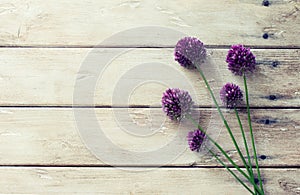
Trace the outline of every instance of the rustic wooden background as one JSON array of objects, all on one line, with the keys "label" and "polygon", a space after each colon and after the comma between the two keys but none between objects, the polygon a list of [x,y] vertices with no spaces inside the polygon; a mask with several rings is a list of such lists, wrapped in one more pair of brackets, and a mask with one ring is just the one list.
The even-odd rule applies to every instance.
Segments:
[{"label": "rustic wooden background", "polygon": [[[78,134],[72,108],[74,84],[80,67],[87,54],[101,41],[121,31],[142,26],[158,26],[167,27],[199,38],[206,43],[212,56],[222,75],[224,81],[234,81],[242,86],[241,80],[230,74],[226,69],[225,56],[231,44],[241,43],[251,47],[258,60],[258,70],[249,81],[250,97],[254,129],[264,185],[267,193],[273,195],[300,194],[300,139],[299,135],[300,127],[300,4],[300,0],[271,0],[269,6],[263,6],[260,0],[161,0],[157,1],[147,0],[75,0],[0,0],[0,84],[0,193],[25,194],[165,194],[237,194],[247,193],[210,155],[200,157],[187,150],[177,159],[162,167],[154,169],[151,165],[115,164],[127,170],[115,168],[102,162],[89,151]],[[165,143],[174,134],[175,124],[167,120],[164,125],[165,131],[158,131],[150,140],[138,139],[123,132],[113,118],[112,96],[115,79],[133,65],[153,61],[172,65],[186,75],[197,90],[196,96],[203,101],[197,103],[201,114],[200,122],[207,122],[214,110],[202,80],[193,72],[181,69],[173,59],[173,48],[177,40],[156,36],[150,37],[141,33],[134,41],[110,41],[95,50],[109,53],[118,48],[135,48],[130,52],[125,54],[112,61],[110,67],[95,91],[96,112],[99,122],[108,129],[107,133],[116,144],[128,150],[155,149],[158,143]],[[119,105],[118,110],[130,113],[131,121],[122,121],[126,123],[135,122],[139,125],[149,124],[149,116],[154,120],[162,115],[158,104],[165,86],[149,84],[139,88],[132,96],[128,105]],[[222,131],[218,140],[237,163],[241,163],[226,133]],[[231,112],[226,112],[226,116],[233,127],[238,141],[243,141]],[[242,110],[241,118],[246,126],[246,116]],[[90,76],[94,73],[85,73],[82,78]],[[84,107],[93,106],[84,104],[76,106]]]}]

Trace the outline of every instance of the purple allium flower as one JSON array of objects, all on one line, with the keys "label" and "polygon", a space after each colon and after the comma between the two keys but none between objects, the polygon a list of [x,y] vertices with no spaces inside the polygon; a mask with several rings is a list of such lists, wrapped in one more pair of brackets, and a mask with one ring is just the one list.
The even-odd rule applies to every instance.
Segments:
[{"label": "purple allium flower", "polygon": [[228,69],[232,72],[237,75],[242,76],[244,72],[253,72],[254,68],[255,70],[255,66],[256,60],[255,62],[255,57],[251,51],[250,52],[250,48],[246,48],[242,45],[232,45],[230,51],[229,49],[228,54],[226,60],[226,61],[228,64]]},{"label": "purple allium flower", "polygon": [[179,120],[191,112],[191,107],[193,106],[193,102],[191,97],[187,91],[181,90],[177,88],[169,88],[163,93],[162,102],[162,106],[163,110],[171,120]]},{"label": "purple allium flower", "polygon": [[205,133],[198,129],[197,129],[193,131],[190,131],[187,136],[188,143],[191,150],[191,151],[195,151],[199,152],[200,148],[203,143],[206,136]]},{"label": "purple allium flower", "polygon": [[224,105],[228,107],[229,108],[233,108],[239,104],[242,100],[243,99],[243,95],[241,90],[239,86],[232,83],[227,83],[221,88],[220,93],[220,97]]},{"label": "purple allium flower", "polygon": [[175,47],[174,56],[175,54],[175,60],[182,66],[189,69],[196,68],[196,65],[203,63],[206,57],[206,50],[203,43],[199,39],[192,37],[184,37],[178,41]]}]

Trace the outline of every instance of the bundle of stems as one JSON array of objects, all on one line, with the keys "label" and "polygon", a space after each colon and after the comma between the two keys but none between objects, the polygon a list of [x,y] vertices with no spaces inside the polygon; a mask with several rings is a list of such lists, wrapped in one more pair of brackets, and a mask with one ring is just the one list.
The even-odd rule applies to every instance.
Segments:
[{"label": "bundle of stems", "polygon": [[[235,114],[242,134],[244,145],[246,151],[247,159],[247,163],[234,136],[222,112],[213,92],[203,72],[199,66],[197,66],[197,70],[199,71],[200,75],[204,82],[208,90],[220,116],[225,126],[236,149],[243,163],[243,164],[247,171],[246,173],[235,163],[231,157],[229,157],[222,147],[215,141],[211,137],[206,134],[206,138],[214,144],[226,158],[234,168],[252,184],[254,190],[252,190],[244,183],[242,179],[233,172],[216,154],[216,153],[211,150],[208,152],[214,156],[218,162],[228,170],[230,174],[232,174],[234,178],[236,178],[238,182],[242,184],[251,194],[255,194],[264,195],[264,191],[259,167],[254,138],[252,125],[251,120],[249,101],[249,96],[247,84],[246,74],[243,72],[244,85],[246,97],[247,116],[250,132],[252,147],[254,154],[255,165],[259,182],[259,186],[256,184],[248,145],[244,130],[236,107],[234,107]],[[196,128],[197,128],[204,133],[206,133],[204,129],[193,119],[191,115],[187,115],[187,118],[191,120],[194,124]]]},{"label": "bundle of stems", "polygon": [[[201,68],[201,64],[206,60],[207,55],[205,46],[199,39],[192,37],[186,37],[179,40],[175,47],[175,59],[182,67],[189,69],[197,69],[206,86],[223,123],[224,124],[238,154],[246,170],[247,171],[242,170],[215,140],[209,136],[199,123],[195,121],[191,115],[190,109],[192,105],[192,98],[186,91],[178,89],[168,89],[163,95],[162,102],[163,110],[171,120],[179,120],[184,117],[189,119],[194,123],[196,130],[188,133],[188,142],[191,150],[199,152],[204,139],[208,139],[224,156],[227,160],[229,165],[222,160],[213,150],[209,149],[209,153],[223,166],[228,170],[230,174],[252,194],[264,195],[264,191],[258,161],[251,119],[249,101],[249,94],[247,84],[247,73],[251,72],[252,73],[255,68],[255,57],[248,47],[247,49],[242,45],[232,45],[228,53],[226,60],[229,70],[236,75],[243,77],[245,94],[246,98],[247,118],[249,126],[249,130],[251,139],[251,143],[255,164],[253,167],[252,163],[249,145],[247,141],[245,132],[236,106],[242,101],[243,94],[239,86],[232,83],[228,83],[224,85],[220,92],[221,99],[226,106],[233,109],[240,129],[243,140],[247,158],[245,159],[243,154],[227,121],[224,116],[204,73]],[[255,165],[259,185],[257,185],[253,168]],[[245,178],[248,183],[244,182]]]}]

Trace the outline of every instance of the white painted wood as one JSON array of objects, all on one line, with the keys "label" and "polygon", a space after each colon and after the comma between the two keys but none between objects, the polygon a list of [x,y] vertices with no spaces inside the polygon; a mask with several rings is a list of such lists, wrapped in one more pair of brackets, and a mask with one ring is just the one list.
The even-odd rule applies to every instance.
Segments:
[{"label": "white painted wood", "polygon": [[[206,168],[202,169],[192,168],[187,169],[179,168],[148,169],[144,168],[128,168],[124,170],[113,168],[44,168],[34,167],[30,168],[18,167],[1,167],[0,174],[4,178],[0,182],[0,193],[7,193],[54,194],[206,194],[210,195],[227,194],[233,195],[248,194],[246,190],[230,176],[228,172],[222,169],[218,169]],[[266,194],[287,195],[299,194],[299,169],[262,169],[262,173],[265,184],[265,188]]]},{"label": "white painted wood", "polygon": [[[63,108],[57,109],[45,108],[41,109],[27,108],[1,108],[0,117],[0,165],[55,165],[59,166],[70,165],[104,165],[103,160],[106,164],[115,165],[141,166],[148,165],[176,165],[183,166],[188,165],[211,166],[219,165],[210,155],[203,153],[199,156],[189,151],[185,138],[187,132],[195,128],[191,123],[185,122],[179,127],[177,123],[172,122],[168,119],[164,122],[164,115],[160,109],[144,109],[140,108],[124,109],[96,109],[97,120],[106,137],[97,137],[92,134],[89,138],[96,138],[99,142],[100,160],[95,157],[85,145],[78,132],[72,110]],[[257,145],[258,156],[265,155],[266,159],[259,161],[262,166],[299,166],[300,162],[299,150],[297,146],[299,142],[299,110],[252,110],[254,133]],[[221,125],[221,132],[218,128],[221,123],[216,114],[208,109],[200,109],[200,124],[223,146],[225,150],[237,163],[241,163],[225,128]],[[167,158],[168,162],[157,161],[146,156],[138,162],[133,162],[131,154],[135,153],[140,154],[149,151],[154,151]],[[240,131],[233,113],[224,113],[242,149],[244,148]],[[158,152],[168,144],[172,143],[177,134],[184,142],[179,142],[185,150],[176,151],[163,149],[164,152]],[[248,134],[247,122],[245,113],[241,111],[241,118]],[[89,118],[83,132],[89,132],[92,126]],[[132,127],[139,127],[141,131],[140,136],[135,136]],[[113,142],[112,146],[100,145],[107,139]],[[106,160],[107,152],[119,161]],[[121,148],[131,155],[126,156],[122,153],[114,153]],[[120,118],[118,114],[123,114]],[[178,131],[183,132],[178,135]],[[123,125],[122,129],[119,124]]]},{"label": "white painted wood", "polygon": [[[261,1],[229,1],[217,0],[213,2],[206,0],[190,0],[183,2],[179,0],[174,1],[130,0],[104,0],[100,1],[94,0],[86,0],[74,1],[70,0],[50,1],[37,0],[33,1],[13,0],[0,0],[0,27],[0,46],[7,46],[93,46],[122,31],[139,27],[150,26],[165,27],[180,31],[191,36],[197,36],[209,45],[230,45],[236,43],[258,46],[300,46],[298,35],[300,31],[299,8],[299,1],[273,1],[270,7],[261,6]],[[113,39],[104,43],[105,46],[173,46],[177,41],[179,37],[167,32],[163,37],[161,31],[156,30],[140,31],[136,33],[131,32],[121,37]],[[269,33],[269,39],[266,40],[262,38],[263,33]]]},{"label": "white painted wood", "polygon": [[[92,58],[90,63],[96,70],[81,71],[80,67],[84,65],[91,49],[33,49],[23,48],[19,49],[13,48],[1,48],[0,53],[0,82],[0,105],[23,105],[71,106],[73,102],[73,94],[76,78],[78,78],[79,83],[83,83],[85,88],[91,85],[86,82],[92,79],[97,79],[96,71],[103,69],[102,75],[98,77],[96,88],[89,93],[80,93],[84,98],[76,105],[86,105],[90,106],[94,103],[99,106],[138,106],[143,105],[160,106],[161,96],[167,87],[181,87],[193,93],[193,87],[195,91],[194,101],[201,106],[211,106],[213,103],[197,71],[186,70],[178,65],[173,58],[173,49],[133,49],[119,55],[115,56],[121,49],[99,49],[93,50],[98,59]],[[253,77],[248,79],[251,105],[260,107],[271,106],[296,107],[300,106],[300,85],[299,50],[276,50],[253,50],[257,58],[258,63],[257,70]],[[217,99],[220,88],[227,82],[233,82],[243,87],[242,78],[233,75],[227,68],[225,60],[227,50],[218,50],[208,50],[211,55],[209,63],[202,65],[205,69],[210,70],[211,76],[207,75],[208,79],[215,90]],[[116,90],[120,83],[124,85],[135,82],[134,87],[122,87]],[[92,104],[86,101],[88,95],[92,96],[94,101]],[[129,72],[138,68],[142,69],[136,74]],[[113,58],[109,64],[102,63],[107,59]],[[270,95],[274,95],[276,99],[270,100]],[[148,75],[155,77],[149,81]],[[175,76],[169,76],[172,71]],[[127,97],[123,93],[128,93]]]},{"label": "white painted wood", "polygon": [[[196,72],[185,70],[174,62],[172,48],[183,34],[200,38],[207,45],[218,48],[237,43],[241,43],[258,48],[275,48],[269,49],[253,50],[258,60],[257,72],[249,80],[251,106],[264,109],[251,109],[254,130],[259,158],[259,164],[267,168],[262,168],[262,176],[267,194],[292,195],[300,193],[299,167],[300,162],[299,143],[300,69],[299,48],[300,21],[299,17],[300,1],[274,0],[269,7],[262,6],[260,1],[245,0],[227,1],[189,0],[185,1],[117,0],[80,0],[76,1],[66,0],[56,1],[0,0],[0,47],[0,77],[0,176],[0,194],[209,194],[244,194],[248,193],[225,170],[214,166],[220,166],[209,154],[196,155],[188,150],[186,142],[180,144],[185,150],[159,150],[172,141],[179,131],[183,140],[188,130],[194,129],[190,123],[183,121],[181,127],[165,118],[160,108],[126,108],[130,106],[142,106],[159,107],[162,93],[169,83],[169,87],[179,87],[187,80],[195,90],[193,97],[198,106],[211,107],[212,103],[202,81]],[[106,137],[97,137],[97,134],[88,134],[92,128],[91,118],[84,118],[84,128],[77,128],[72,108],[59,108],[59,106],[72,106],[76,78],[87,87],[92,85],[86,81],[97,77],[95,71],[79,71],[92,50],[98,55],[99,59],[94,58],[89,62],[97,68],[103,68],[105,60],[113,58],[98,79],[95,90],[91,92],[95,105],[123,107],[118,109],[106,108],[95,108],[97,120]],[[225,58],[227,49],[210,49],[211,60],[203,66],[214,72],[208,79],[217,93],[221,86],[228,81],[242,85],[242,80],[226,70]],[[237,164],[242,165],[230,139],[215,112],[209,108],[195,110],[200,112],[200,124],[209,129],[209,133],[215,137]],[[79,130],[87,132],[87,138],[98,141],[100,146],[98,151],[103,152],[98,158],[89,150]],[[226,117],[242,147],[242,138],[232,112],[226,112]],[[134,89],[123,87],[114,94],[118,82],[123,75],[124,79],[120,84],[129,84],[133,82],[143,82]],[[131,49],[115,57],[116,51],[123,51],[121,47],[170,47],[165,49]],[[94,106],[86,100],[89,94],[79,93],[84,96],[76,106]],[[242,123],[247,127],[245,110],[241,110]],[[130,70],[136,70],[143,62],[142,72],[129,74]],[[168,69],[154,68],[158,63],[169,65]],[[171,75],[172,71],[179,71],[186,79]],[[145,82],[148,75],[159,75],[150,82]],[[54,108],[32,108],[28,106],[58,106]],[[153,159],[153,155],[147,155],[149,150],[160,157]],[[6,108],[2,106],[25,106],[21,108]],[[134,161],[142,153],[147,154],[138,161]],[[136,131],[132,135],[135,126],[139,127],[142,132]],[[116,148],[124,149],[123,153],[116,153]],[[112,141],[112,145],[105,144],[104,139]],[[96,45],[104,49],[88,49]],[[264,33],[268,33],[268,39],[261,38]],[[107,167],[106,165],[123,166],[118,168]],[[171,168],[155,168],[161,165],[165,165]],[[274,107],[291,108],[296,109],[274,109]],[[109,154],[111,158],[103,157],[103,153]],[[146,26],[156,26],[151,28],[137,28]],[[125,30],[131,30],[124,33],[116,34]],[[169,161],[162,163],[163,157]],[[282,47],[295,49],[278,49]]]}]

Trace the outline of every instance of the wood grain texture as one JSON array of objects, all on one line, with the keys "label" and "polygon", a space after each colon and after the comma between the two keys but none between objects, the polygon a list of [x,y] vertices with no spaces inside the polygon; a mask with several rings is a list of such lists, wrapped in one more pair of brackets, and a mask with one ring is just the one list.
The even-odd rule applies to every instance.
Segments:
[{"label": "wood grain texture", "polygon": [[[176,168],[150,169],[140,168],[130,168],[123,170],[112,168],[40,168],[36,167],[28,168],[15,168],[0,168],[0,175],[5,177],[0,183],[0,193],[16,193],[47,194],[199,194],[216,195],[220,194],[229,195],[234,195],[247,194],[240,184],[234,181],[226,171],[222,169],[202,169],[192,168],[188,169]],[[262,169],[263,179],[264,179],[266,195],[294,195],[299,194],[299,187],[300,183],[299,176],[299,169]]]},{"label": "wood grain texture", "polygon": [[[233,82],[242,86],[242,79],[231,74],[226,67],[225,58],[230,45],[240,43],[250,46],[257,57],[257,70],[248,78],[252,119],[259,161],[266,195],[300,195],[300,135],[300,38],[300,0],[273,0],[268,7],[262,5],[260,0],[183,0],[112,0],[59,0],[0,0],[0,177],[0,194],[202,194],[213,195],[226,194],[234,195],[247,194],[246,190],[229,175],[203,147],[200,154],[193,153],[188,148],[186,141],[187,132],[194,129],[193,125],[185,119],[178,124],[166,118],[160,107],[162,93],[169,87],[178,87],[189,91],[195,102],[193,116],[224,149],[240,167],[242,163],[215,109],[202,80],[197,72],[180,67],[173,59],[173,47],[182,36],[197,36],[210,48],[207,62],[202,67],[218,99],[219,90],[225,82]],[[240,146],[244,145],[233,111],[222,109]],[[244,105],[240,109],[240,116],[249,135]],[[220,158],[225,159],[217,149],[213,149]],[[206,140],[204,147],[213,148]]]},{"label": "wood grain texture", "polygon": [[[0,165],[29,165],[62,166],[68,165],[79,166],[97,165],[101,166],[106,164],[124,166],[158,166],[162,165],[175,166],[217,166],[218,164],[213,157],[204,152],[198,155],[189,151],[185,138],[188,131],[195,128],[190,122],[184,121],[180,124],[172,122],[166,118],[160,109],[144,109],[140,108],[124,109],[96,109],[97,120],[104,135],[103,137],[90,133],[92,120],[85,117],[86,123],[85,128],[80,130],[87,133],[90,139],[96,138],[98,149],[98,159],[87,148],[77,129],[72,110],[63,108],[57,109],[40,109],[26,108],[22,109],[12,108],[2,108],[0,114],[1,121],[0,126]],[[265,155],[259,159],[259,163],[264,166],[300,166],[299,137],[300,123],[298,110],[271,110],[257,109],[252,111],[254,131],[259,156]],[[200,123],[224,148],[227,153],[240,165],[241,162],[227,133],[215,111],[207,109],[200,109]],[[243,143],[239,128],[233,113],[226,112],[225,116],[232,128],[237,140],[242,148]],[[241,118],[248,134],[245,112],[241,110]],[[174,144],[178,144],[172,149],[166,149],[166,144]],[[134,154],[145,155],[142,159],[135,160]],[[150,156],[162,156],[167,160],[153,159]],[[124,149],[123,153],[115,152],[120,148]],[[140,132],[134,131],[135,126],[139,128]],[[181,141],[175,142],[178,136]],[[210,143],[206,143],[207,147],[211,147]],[[148,155],[149,150],[155,152]],[[104,144],[107,140],[112,143]],[[90,142],[86,145],[90,148]]]},{"label": "wood grain texture", "polygon": [[[38,0],[34,1],[12,0],[2,0],[0,4],[0,27],[0,46],[60,46],[64,47],[75,46],[94,46],[111,36],[122,31],[139,27],[150,26],[165,27],[180,31],[186,34],[199,37],[208,45],[230,45],[236,43],[241,43],[254,46],[299,47],[300,43],[298,36],[300,29],[300,20],[299,16],[300,2],[284,0],[273,1],[269,7],[262,6],[260,1],[250,1],[242,0],[228,1],[218,0],[213,3],[208,0],[190,0],[183,2],[179,0],[174,1],[130,0],[119,0],[115,1],[105,0],[100,1],[94,0],[82,0],[78,1],[64,0],[59,2]],[[158,29],[131,31],[118,36],[118,39],[107,40],[101,46],[173,46],[178,40],[178,35],[171,36],[171,34]],[[261,38],[264,33],[270,34],[268,39]]]},{"label": "wood grain texture", "polygon": [[[0,50],[1,84],[0,105],[5,106],[71,106],[73,102],[73,92],[78,83],[88,86],[91,79],[97,81],[94,89],[88,93],[79,93],[83,97],[73,105],[90,106],[94,104],[98,106],[160,106],[161,96],[167,87],[179,87],[192,93],[195,103],[200,106],[212,106],[213,104],[202,80],[196,70],[187,70],[179,66],[173,59],[173,49],[131,49],[127,50],[119,49],[50,49],[2,48]],[[257,57],[257,72],[248,79],[251,106],[262,107],[300,107],[300,50],[286,50],[274,49],[262,50],[252,50]],[[209,50],[210,56],[208,62],[203,67],[218,99],[219,90],[225,82],[233,82],[243,87],[242,78],[235,76],[227,70],[225,59],[228,50],[220,49]],[[87,66],[87,64],[93,68],[86,70],[80,70],[80,67]],[[86,101],[91,95],[92,103]],[[101,75],[96,74],[101,70],[103,71]]]}]

